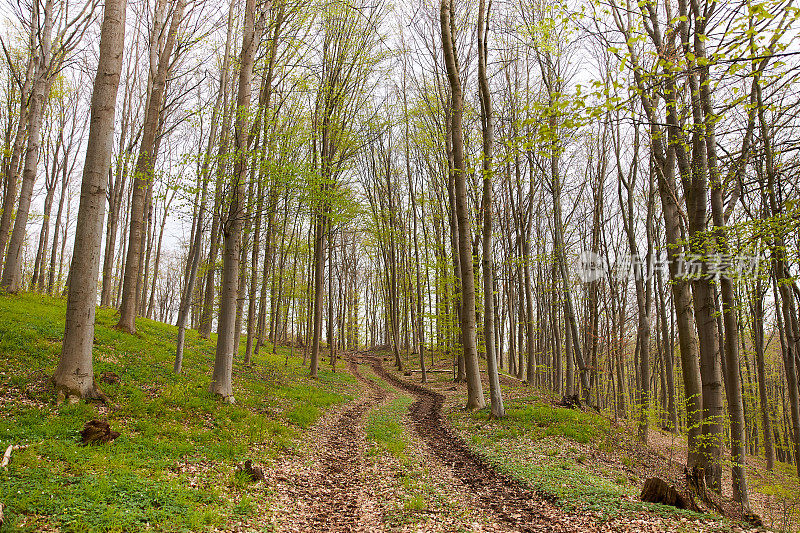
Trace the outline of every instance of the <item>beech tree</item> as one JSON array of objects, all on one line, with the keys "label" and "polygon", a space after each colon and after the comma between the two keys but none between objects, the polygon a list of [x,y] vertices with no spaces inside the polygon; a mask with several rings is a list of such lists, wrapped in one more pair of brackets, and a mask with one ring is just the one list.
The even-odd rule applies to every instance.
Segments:
[{"label": "beech tree", "polygon": [[[31,61],[33,65],[29,98],[24,86],[22,92],[28,100],[25,112],[20,114],[20,122],[24,119],[27,123],[27,144],[24,155],[21,187],[11,235],[0,281],[0,287],[12,293],[22,290],[22,254],[34,186],[37,178],[42,128],[47,101],[54,78],[69,54],[79,43],[82,35],[92,20],[95,1],[89,0],[76,12],[68,12],[66,6],[61,6],[63,11],[54,12],[56,0],[46,0],[42,6],[39,1],[33,3],[29,20],[22,22],[31,32]],[[0,235],[5,232],[0,219]],[[14,191],[15,183],[10,183],[9,190]],[[9,182],[17,181],[12,177]]]},{"label": "beech tree", "polygon": [[99,395],[94,380],[92,356],[97,289],[100,264],[100,251],[109,169],[111,164],[116,102],[121,73],[124,45],[126,0],[105,0],[97,69],[91,103],[91,113],[89,121],[89,134],[81,190],[81,198],[76,232],[82,237],[76,240],[70,269],[71,275],[67,299],[65,334],[58,366],[52,379],[60,394],[68,398],[91,398]]},{"label": "beech tree", "polygon": [[116,328],[131,334],[136,332],[135,319],[138,313],[141,300],[142,257],[144,240],[143,227],[147,205],[152,197],[153,171],[157,154],[157,139],[161,123],[160,119],[164,103],[166,82],[173,59],[172,55],[178,35],[178,30],[183,18],[186,0],[176,0],[168,6],[166,0],[158,0],[155,7],[154,20],[150,41],[150,74],[148,98],[143,125],[140,148],[135,167],[131,198],[130,225],[120,307],[120,318]]},{"label": "beech tree", "polygon": [[468,213],[462,125],[463,109],[463,97],[458,62],[455,50],[453,34],[453,9],[451,0],[442,0],[440,4],[440,19],[443,51],[450,89],[450,133],[452,148],[453,166],[452,170],[454,186],[456,220],[458,225],[458,249],[461,278],[461,303],[460,316],[462,345],[468,389],[467,409],[483,408],[485,403],[478,364],[476,340],[475,291],[475,282],[472,255],[472,233]]},{"label": "beech tree", "polygon": [[[493,418],[505,415],[500,383],[518,379],[537,391],[595,409],[633,431],[644,446],[661,427],[687,446],[682,461],[699,493],[720,490],[729,467],[735,499],[748,511],[748,455],[763,456],[768,469],[799,463],[800,441],[797,209],[798,56],[792,51],[800,12],[785,0],[735,4],[679,0],[574,5],[538,2],[453,2],[400,5],[361,2],[233,1],[220,5],[184,0],[131,4],[125,41],[125,3],[106,3],[99,58],[92,43],[96,0],[45,0],[11,6],[3,41],[0,101],[2,290],[67,294],[68,312],[62,357],[54,380],[66,398],[96,396],[90,365],[94,306],[120,307],[118,330],[135,334],[137,317],[177,323],[174,372],[182,372],[189,329],[206,339],[217,333],[210,390],[225,401],[234,401],[234,369],[254,373],[285,344],[290,358],[301,351],[311,377],[342,368],[338,362],[365,347],[387,356],[408,381],[452,374],[453,386],[466,391],[468,409],[485,408],[482,374],[485,370]],[[82,97],[82,75],[100,62],[90,110]],[[87,147],[77,224],[73,166]],[[101,252],[103,282],[96,293]]]},{"label": "beech tree", "polygon": [[238,284],[241,237],[244,213],[243,208],[248,166],[249,130],[249,117],[253,70],[256,52],[263,31],[264,19],[263,12],[256,13],[256,0],[246,0],[245,9],[242,48],[239,63],[239,74],[236,104],[235,135],[235,154],[234,169],[228,202],[228,214],[222,225],[222,233],[224,237],[224,247],[221,300],[217,331],[218,335],[213,375],[209,389],[230,403],[234,402],[231,378],[234,345],[236,306],[240,288]]}]

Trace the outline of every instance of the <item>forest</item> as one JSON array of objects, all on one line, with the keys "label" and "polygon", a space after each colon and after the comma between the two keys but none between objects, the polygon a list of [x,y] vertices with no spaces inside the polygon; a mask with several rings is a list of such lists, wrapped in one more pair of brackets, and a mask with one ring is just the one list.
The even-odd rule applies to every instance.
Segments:
[{"label": "forest", "polygon": [[3,0],[0,36],[0,448],[0,531],[740,531],[753,528],[800,532],[800,283],[800,8],[789,0],[448,0],[396,3],[380,0]]}]

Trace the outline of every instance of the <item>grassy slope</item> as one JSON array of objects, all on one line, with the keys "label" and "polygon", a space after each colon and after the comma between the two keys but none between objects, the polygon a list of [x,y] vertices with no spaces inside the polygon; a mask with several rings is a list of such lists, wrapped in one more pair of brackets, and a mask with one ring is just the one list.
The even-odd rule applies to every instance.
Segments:
[{"label": "grassy slope", "polygon": [[[526,483],[553,499],[556,504],[566,510],[580,512],[589,511],[611,517],[621,512],[635,514],[644,511],[655,515],[697,517],[705,516],[664,506],[642,503],[638,498],[642,482],[635,473],[640,457],[630,456],[618,445],[618,439],[628,437],[620,433],[622,428],[613,428],[607,417],[591,412],[554,407],[534,388],[522,384],[502,385],[507,416],[500,420],[490,419],[488,408],[468,413],[461,408],[466,402],[466,388],[460,385],[455,391],[449,372],[430,375],[431,387],[447,396],[445,411],[450,421],[472,447],[501,470]],[[436,368],[448,368],[452,364],[449,360],[437,359]],[[419,362],[413,356],[406,364],[415,369]],[[486,395],[488,404],[488,386],[484,384]],[[414,374],[415,381],[420,374]]]},{"label": "grassy slope", "polygon": [[[652,453],[636,453],[635,427],[630,420],[628,426],[611,424],[608,413],[583,412],[554,407],[552,395],[510,379],[502,388],[508,416],[502,420],[490,420],[488,409],[466,413],[462,408],[466,401],[466,391],[463,385],[454,388],[451,373],[430,374],[431,386],[447,397],[447,414],[451,422],[473,448],[502,470],[553,497],[557,505],[573,511],[590,511],[603,515],[613,516],[621,512],[631,514],[646,511],[654,515],[697,517],[696,513],[677,511],[672,508],[641,503],[639,496],[644,479],[654,468],[659,476],[669,467],[668,462],[655,466],[651,463]],[[748,457],[751,503],[767,526],[782,531],[797,530],[800,511],[794,466],[777,463],[775,473],[766,472],[762,457]],[[676,436],[677,451],[662,449],[654,444],[650,447],[667,457],[681,457],[686,447],[685,436]],[[450,359],[437,355],[435,368],[451,369],[452,363]],[[405,363],[407,368],[418,369],[418,359],[412,355]],[[484,382],[484,387],[488,403],[488,385]],[[415,373],[412,379],[418,380],[420,375]],[[650,425],[655,428],[658,422],[654,421]],[[430,367],[429,355],[425,360]]]},{"label": "grassy slope", "polygon": [[[235,406],[223,404],[208,393],[215,339],[203,340],[194,331],[188,332],[183,375],[173,375],[175,327],[144,319],[138,320],[139,335],[134,337],[110,329],[115,322],[114,310],[98,310],[95,340],[95,374],[110,370],[120,375],[121,384],[101,386],[119,408],[109,411],[102,404],[56,405],[48,380],[56,366],[64,325],[65,301],[33,295],[16,297],[0,296],[0,444],[34,444],[27,449],[15,452],[9,470],[0,472],[0,499],[6,506],[4,531],[37,531],[57,527],[64,531],[200,530],[253,519],[265,509],[256,509],[265,498],[254,494],[265,489],[248,484],[234,469],[247,458],[263,463],[294,448],[303,428],[310,426],[327,407],[346,400],[358,390],[350,374],[332,374],[324,366],[316,383],[307,379],[299,357],[289,358],[282,347],[277,354],[255,357],[253,368],[244,368],[238,359],[234,365]],[[78,442],[80,428],[91,418],[105,418],[123,435],[110,445],[83,448]]]},{"label": "grassy slope", "polygon": [[600,458],[613,457],[621,450],[615,449],[617,435],[612,431],[608,419],[595,413],[555,407],[534,397],[513,399],[507,402],[507,416],[501,420],[489,420],[487,409],[470,413],[454,411],[450,413],[451,421],[460,429],[470,434],[470,445],[502,470],[524,481],[555,500],[560,507],[572,511],[594,511],[609,516],[622,512],[646,512],[663,516],[684,515],[688,517],[701,517],[697,514],[669,507],[644,503],[638,499],[642,481],[629,469],[638,458],[623,456],[619,460],[605,461]]}]

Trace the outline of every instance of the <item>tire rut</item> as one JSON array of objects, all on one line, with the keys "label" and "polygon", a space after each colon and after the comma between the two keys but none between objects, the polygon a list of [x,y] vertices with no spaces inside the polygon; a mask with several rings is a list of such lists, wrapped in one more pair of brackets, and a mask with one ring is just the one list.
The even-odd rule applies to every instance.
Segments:
[{"label": "tire rut", "polygon": [[322,468],[313,476],[302,492],[295,496],[309,505],[300,530],[305,531],[353,532],[365,530],[361,525],[361,506],[365,489],[364,477],[363,432],[361,421],[366,413],[373,407],[383,401],[387,393],[374,382],[361,376],[355,363],[348,359],[348,367],[353,376],[370,391],[366,396],[342,412],[327,434],[321,459]]},{"label": "tire rut", "polygon": [[529,532],[565,532],[578,530],[576,517],[570,517],[562,511],[554,509],[546,497],[507,475],[499,472],[481,456],[470,449],[461,438],[451,431],[441,416],[445,397],[427,388],[398,378],[383,368],[381,358],[368,354],[361,354],[363,361],[371,365],[375,373],[398,388],[410,393],[417,399],[409,408],[410,416],[416,431],[427,445],[431,453],[451,469],[454,477],[474,492],[482,507],[495,515],[501,521],[520,531]]}]

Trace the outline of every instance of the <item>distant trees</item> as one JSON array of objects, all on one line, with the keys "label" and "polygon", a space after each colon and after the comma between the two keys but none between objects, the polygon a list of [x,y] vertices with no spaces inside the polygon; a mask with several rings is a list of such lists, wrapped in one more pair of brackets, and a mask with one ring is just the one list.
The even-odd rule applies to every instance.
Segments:
[{"label": "distant trees", "polygon": [[[22,289],[23,277],[22,269],[23,257],[23,248],[34,186],[37,179],[43,121],[51,87],[58,72],[69,55],[80,42],[81,37],[93,18],[94,0],[89,0],[74,11],[68,11],[65,5],[56,5],[56,0],[47,0],[42,4],[36,1],[27,20],[22,13],[19,21],[30,31],[28,81],[22,84],[20,98],[27,104],[20,107],[18,138],[14,148],[15,152],[8,167],[7,186],[9,204],[13,205],[13,194],[16,190],[20,154],[24,143],[22,124],[26,126],[27,139],[22,160],[22,181],[13,226],[4,262],[0,287],[9,292],[17,292]],[[4,216],[0,221],[0,235],[5,235],[8,230],[4,224],[10,224],[10,218]],[[4,237],[0,237],[0,250],[5,246]]]}]

